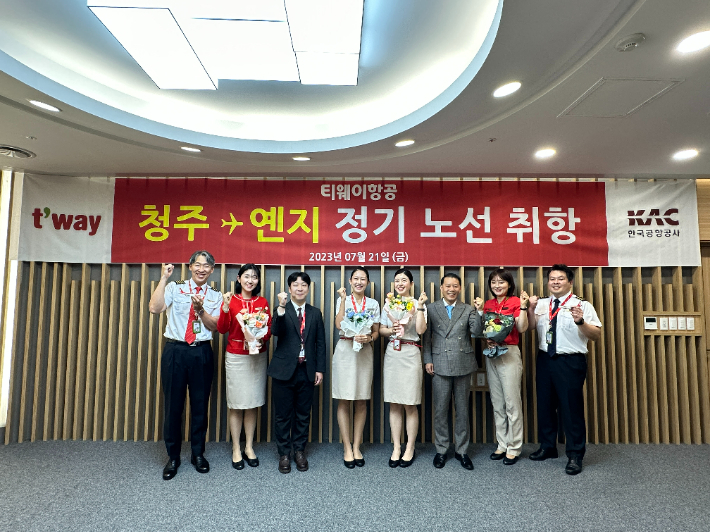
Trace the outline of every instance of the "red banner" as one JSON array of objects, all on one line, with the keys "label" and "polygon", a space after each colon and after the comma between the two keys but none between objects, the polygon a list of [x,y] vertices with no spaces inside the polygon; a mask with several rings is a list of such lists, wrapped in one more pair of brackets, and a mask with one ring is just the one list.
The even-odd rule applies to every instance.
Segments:
[{"label": "red banner", "polygon": [[208,249],[220,263],[298,264],[447,265],[535,265],[562,262],[572,265],[608,265],[605,189],[604,183],[483,181],[350,181],[342,182],[212,179],[116,179],[115,186],[112,255],[112,262],[184,262],[196,249]]}]

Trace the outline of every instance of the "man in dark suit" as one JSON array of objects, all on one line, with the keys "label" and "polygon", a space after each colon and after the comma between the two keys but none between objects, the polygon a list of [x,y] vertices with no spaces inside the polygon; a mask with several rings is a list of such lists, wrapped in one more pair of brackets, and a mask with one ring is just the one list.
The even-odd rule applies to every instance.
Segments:
[{"label": "man in dark suit", "polygon": [[465,469],[472,470],[474,465],[467,454],[470,439],[469,430],[468,401],[470,389],[470,376],[477,368],[471,337],[480,333],[482,321],[477,309],[481,308],[483,301],[476,297],[475,308],[458,300],[461,290],[461,281],[458,275],[448,272],[441,280],[442,299],[427,305],[429,323],[423,340],[423,359],[427,373],[432,376],[432,387],[434,414],[434,423],[436,454],[433,463],[436,468],[441,468],[445,465],[451,438],[448,422],[449,405],[453,393],[456,415],[454,431],[455,435],[455,457]]},{"label": "man in dark suit", "polygon": [[291,472],[290,453],[293,448],[296,466],[299,471],[308,471],[308,466],[305,451],[308,435],[314,388],[322,383],[326,365],[325,330],[321,311],[306,302],[311,280],[306,272],[294,272],[288,278],[290,301],[286,292],[278,293],[279,306],[273,317],[272,333],[278,340],[267,374],[272,377],[272,385],[275,420],[275,436],[280,457],[278,469],[282,474]]}]

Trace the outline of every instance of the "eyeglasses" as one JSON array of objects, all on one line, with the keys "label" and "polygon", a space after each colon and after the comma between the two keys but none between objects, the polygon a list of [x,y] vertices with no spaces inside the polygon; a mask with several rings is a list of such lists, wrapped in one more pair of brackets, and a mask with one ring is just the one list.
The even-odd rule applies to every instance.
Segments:
[{"label": "eyeglasses", "polygon": [[241,277],[242,280],[254,280],[258,281],[259,279],[259,277],[255,275],[246,274],[242,274]]},{"label": "eyeglasses", "polygon": [[213,267],[208,263],[203,263],[195,262],[191,265],[194,267],[198,269],[199,270],[207,270]]}]

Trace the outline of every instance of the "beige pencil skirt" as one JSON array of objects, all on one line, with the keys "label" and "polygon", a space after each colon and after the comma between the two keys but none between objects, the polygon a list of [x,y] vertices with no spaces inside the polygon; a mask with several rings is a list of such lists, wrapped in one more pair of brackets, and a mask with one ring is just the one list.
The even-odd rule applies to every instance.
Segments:
[{"label": "beige pencil skirt", "polygon": [[263,352],[255,355],[243,355],[226,352],[225,359],[227,408],[244,410],[258,407],[265,404],[266,387],[267,353]]},{"label": "beige pencil skirt", "polygon": [[370,400],[373,377],[373,351],[372,344],[364,344],[359,352],[354,351],[352,341],[340,339],[336,345],[332,362],[332,397],[336,399],[357,400]]},{"label": "beige pencil skirt", "polygon": [[395,351],[390,341],[385,353],[383,368],[384,401],[406,405],[421,405],[423,373],[421,350],[414,345],[402,344],[400,351]]}]

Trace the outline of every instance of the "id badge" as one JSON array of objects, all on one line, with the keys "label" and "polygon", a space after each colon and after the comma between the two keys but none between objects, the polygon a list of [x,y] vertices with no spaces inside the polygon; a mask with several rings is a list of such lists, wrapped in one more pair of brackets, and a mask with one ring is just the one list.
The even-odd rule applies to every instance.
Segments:
[{"label": "id badge", "polygon": [[392,340],[393,348],[396,351],[401,351],[401,340],[397,338]]},{"label": "id badge", "polygon": [[201,322],[196,320],[197,321],[193,321],[192,326],[193,333],[197,334],[201,332],[202,331]]},{"label": "id badge", "polygon": [[548,330],[546,334],[546,342],[548,345],[552,343],[553,333],[553,331],[552,330]]},{"label": "id badge", "polygon": [[299,358],[304,358],[305,356],[304,346],[305,345],[301,344],[299,356]]}]

